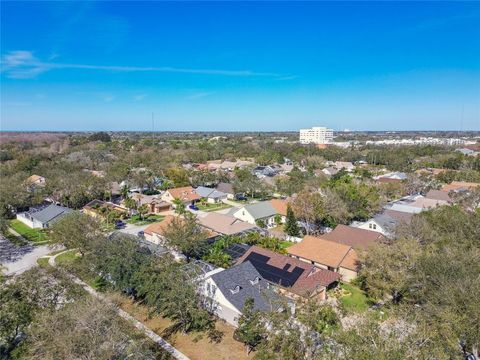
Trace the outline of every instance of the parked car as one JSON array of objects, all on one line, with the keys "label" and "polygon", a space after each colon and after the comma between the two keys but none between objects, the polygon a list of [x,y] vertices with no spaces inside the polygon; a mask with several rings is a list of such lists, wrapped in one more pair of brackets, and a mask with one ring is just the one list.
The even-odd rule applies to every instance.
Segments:
[{"label": "parked car", "polygon": [[247,201],[247,197],[246,197],[242,195],[236,195],[235,199],[238,201]]},{"label": "parked car", "polygon": [[192,204],[190,204],[189,207],[189,209],[196,211],[200,210],[199,209],[196,205]]},{"label": "parked car", "polygon": [[126,225],[123,221],[119,220],[115,222],[115,228],[117,229],[124,228]]}]

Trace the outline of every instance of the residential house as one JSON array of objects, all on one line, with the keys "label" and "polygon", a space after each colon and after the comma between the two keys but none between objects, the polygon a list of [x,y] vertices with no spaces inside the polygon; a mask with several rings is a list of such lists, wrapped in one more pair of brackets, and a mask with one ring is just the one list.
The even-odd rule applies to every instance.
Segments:
[{"label": "residential house", "polygon": [[356,227],[362,229],[380,233],[387,237],[393,237],[395,229],[400,223],[410,223],[413,214],[391,210],[384,210],[383,212],[364,222],[353,223],[349,226]]},{"label": "residential house", "polygon": [[249,223],[253,225],[257,225],[257,222],[264,222],[266,227],[272,227],[276,226],[275,219],[276,214],[277,216],[277,211],[270,201],[265,201],[246,205],[238,209],[233,209],[233,213],[232,215],[236,218]]},{"label": "residential house", "polygon": [[335,242],[320,238],[306,235],[302,241],[287,248],[288,255],[302,262],[307,263],[321,270],[335,273],[344,281],[349,282],[356,278],[359,270],[357,257],[357,253],[352,246]]},{"label": "residential house", "polygon": [[219,203],[223,200],[227,198],[227,194],[217,190],[216,189],[202,186],[200,186],[195,189],[195,192],[203,199],[207,199],[205,200],[209,203]]},{"label": "residential house", "polygon": [[253,169],[252,170],[252,174],[253,174],[259,178],[267,177],[271,177],[275,176],[278,172],[276,169],[271,166],[267,166],[258,166]]},{"label": "residential house", "polygon": [[395,201],[388,203],[384,208],[384,209],[410,213],[412,214],[416,214],[426,210],[434,208],[443,205],[447,205],[449,202],[441,200],[427,198],[421,195],[410,195],[412,196],[407,196]]},{"label": "residential house", "polygon": [[352,172],[355,168],[355,167],[351,162],[337,161],[332,165],[338,170],[344,170],[348,172]]},{"label": "residential house", "polygon": [[67,214],[73,211],[72,209],[52,204],[45,207],[33,208],[26,212],[16,214],[17,219],[26,225],[31,228],[47,228]]},{"label": "residential house", "polygon": [[[178,217],[171,215],[167,215],[163,220],[151,224],[145,228],[144,233],[145,239],[150,242],[164,246],[165,244],[165,232],[172,222],[176,219],[183,221],[182,217]],[[212,240],[219,236],[219,234],[209,229],[204,229],[207,230],[207,240]]]},{"label": "residential house", "polygon": [[171,203],[164,201],[159,197],[155,195],[146,195],[139,193],[135,193],[130,196],[136,203],[137,208],[143,205],[147,205],[149,214],[159,214],[167,212],[171,209]]},{"label": "residential house", "polygon": [[460,192],[472,190],[475,188],[480,187],[480,183],[469,182],[457,181],[453,181],[452,183],[444,185],[441,190],[442,191],[447,193],[451,191],[456,192]]},{"label": "residential house", "polygon": [[242,314],[245,303],[247,299],[253,299],[253,310],[263,312],[271,312],[279,309],[279,296],[270,288],[269,284],[249,261],[245,262],[227,269],[218,268],[206,274],[201,282],[201,287],[203,295],[210,299],[206,303],[207,309],[231,325],[238,326],[238,320]]},{"label": "residential house", "polygon": [[33,188],[38,186],[40,187],[45,186],[46,180],[43,176],[35,175],[31,175],[31,176],[27,178],[25,182],[26,184],[29,188]]},{"label": "residential house", "polygon": [[260,229],[257,226],[244,221],[242,221],[232,216],[213,212],[209,212],[206,216],[197,218],[200,225],[217,233],[225,235],[239,235],[257,231]]},{"label": "residential house", "polygon": [[320,238],[333,242],[346,245],[351,247],[357,250],[361,249],[364,250],[370,246],[383,240],[385,238],[381,233],[373,231],[340,224],[332,231],[328,233],[320,235]]},{"label": "residential house", "polygon": [[128,212],[127,208],[112,203],[100,200],[93,200],[85,205],[82,209],[82,212],[86,214],[95,218],[102,217],[108,212],[112,211],[116,211],[120,214],[124,214]]},{"label": "residential house", "polygon": [[233,184],[229,183],[220,182],[216,187],[217,192],[218,191],[226,194],[228,199],[232,200],[236,198],[237,195],[242,196],[245,194],[241,193],[235,193]]},{"label": "residential house", "polygon": [[340,274],[331,271],[316,267],[313,265],[291,257],[279,254],[257,246],[252,246],[238,259],[237,264],[241,264],[245,262],[250,262],[265,280],[278,287],[280,293],[292,298],[305,297],[315,297],[321,300],[326,299],[326,290],[335,286],[340,278]]},{"label": "residential house", "polygon": [[390,173],[374,177],[375,180],[379,183],[399,183],[407,179],[407,175],[405,173],[401,172],[392,172],[394,173]]},{"label": "residential house", "polygon": [[273,199],[269,201],[273,207],[276,211],[276,215],[280,216],[280,222],[285,224],[286,220],[288,203],[290,203],[286,200],[282,199]]},{"label": "residential house", "polygon": [[176,199],[180,200],[186,204],[192,204],[198,201],[201,197],[196,192],[194,188],[190,186],[174,188],[166,190],[161,196],[161,199],[169,203],[173,204]]},{"label": "residential house", "polygon": [[328,176],[332,176],[338,173],[340,171],[333,167],[328,167],[321,170],[323,174],[324,174]]},{"label": "residential house", "polygon": [[452,202],[452,199],[448,193],[448,192],[443,191],[439,190],[429,190],[425,196],[425,197],[429,199],[440,200],[448,202]]}]

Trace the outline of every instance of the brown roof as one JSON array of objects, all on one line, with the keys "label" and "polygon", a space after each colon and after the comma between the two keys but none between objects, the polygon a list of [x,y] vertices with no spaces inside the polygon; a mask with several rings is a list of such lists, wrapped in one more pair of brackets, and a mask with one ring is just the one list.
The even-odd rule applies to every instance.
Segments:
[{"label": "brown roof", "polygon": [[42,179],[43,179],[43,177],[38,175],[31,175],[31,176],[27,178],[26,182],[30,184],[33,183],[34,183]]},{"label": "brown roof", "polygon": [[403,181],[400,179],[384,177],[381,177],[376,180],[376,181],[380,183],[400,183]]},{"label": "brown roof", "polygon": [[339,280],[341,275],[331,271],[317,268],[312,265],[294,258],[279,254],[257,246],[252,246],[244,255],[237,260],[237,265],[249,260],[265,280],[274,283],[287,289],[291,292],[300,295],[304,295],[315,292],[320,287],[325,287]]},{"label": "brown roof", "polygon": [[351,246],[346,245],[311,236],[305,236],[301,242],[291,246],[286,249],[288,254],[306,259],[324,265],[334,268],[338,268],[351,250],[353,250]]},{"label": "brown roof", "polygon": [[169,215],[162,220],[163,221],[153,223],[146,228],[145,227],[144,233],[150,235],[154,233],[156,234],[163,235],[164,232],[169,225],[174,220],[175,216]]},{"label": "brown roof", "polygon": [[287,206],[288,202],[286,200],[278,199],[273,199],[270,201],[272,206],[273,206],[278,214],[285,216],[287,215]]},{"label": "brown roof", "polygon": [[232,216],[222,214],[213,212],[209,212],[206,216],[198,218],[199,223],[203,226],[212,230],[218,233],[229,235],[234,235],[246,231],[251,230],[256,228],[256,226],[246,222],[240,220]]},{"label": "brown roof", "polygon": [[319,236],[323,239],[346,245],[350,246],[356,249],[365,249],[369,246],[377,242],[383,238],[383,234],[376,232],[362,229],[348,226],[344,225],[338,225],[332,232]]},{"label": "brown roof", "polygon": [[[173,222],[175,218],[180,219],[178,220],[183,221],[183,218],[171,215],[167,215],[162,221],[153,223],[146,228],[145,227],[144,233],[149,235],[156,234],[163,235],[168,226]],[[209,229],[204,229],[208,232],[208,237],[211,238],[215,237],[219,235],[218,233]]]},{"label": "brown roof", "polygon": [[425,197],[430,199],[441,200],[450,202],[452,200],[448,194],[449,193],[439,190],[430,190],[425,196]]},{"label": "brown roof", "polygon": [[469,189],[477,187],[480,187],[480,183],[466,182],[457,181],[453,181],[452,183],[444,185],[441,190],[442,191],[447,192],[460,190],[465,189]]},{"label": "brown roof", "polygon": [[182,200],[183,201],[189,201],[198,200],[201,198],[190,185],[185,187],[183,187],[175,188],[167,190],[171,195],[173,198]]}]

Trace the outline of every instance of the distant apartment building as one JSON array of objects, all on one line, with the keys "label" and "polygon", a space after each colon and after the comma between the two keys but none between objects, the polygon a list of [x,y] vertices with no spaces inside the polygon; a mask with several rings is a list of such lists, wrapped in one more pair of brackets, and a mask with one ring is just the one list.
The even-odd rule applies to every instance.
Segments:
[{"label": "distant apartment building", "polygon": [[305,144],[327,144],[332,142],[333,138],[333,130],[325,127],[313,127],[309,129],[300,129],[300,143]]}]

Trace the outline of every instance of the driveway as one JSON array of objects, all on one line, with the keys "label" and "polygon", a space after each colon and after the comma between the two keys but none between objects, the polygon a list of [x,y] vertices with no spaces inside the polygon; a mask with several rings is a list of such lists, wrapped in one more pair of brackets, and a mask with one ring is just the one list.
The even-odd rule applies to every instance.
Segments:
[{"label": "driveway", "polygon": [[7,269],[3,271],[5,275],[13,275],[20,274],[37,265],[37,259],[46,255],[53,251],[48,245],[32,246],[33,245],[16,246],[6,239],[2,237],[0,239],[0,264]]},{"label": "driveway", "polygon": [[149,225],[150,224],[144,225],[142,225],[128,224],[128,222],[124,228],[115,230],[116,231],[127,234],[133,235],[137,235],[139,233],[137,232],[144,231]]}]

